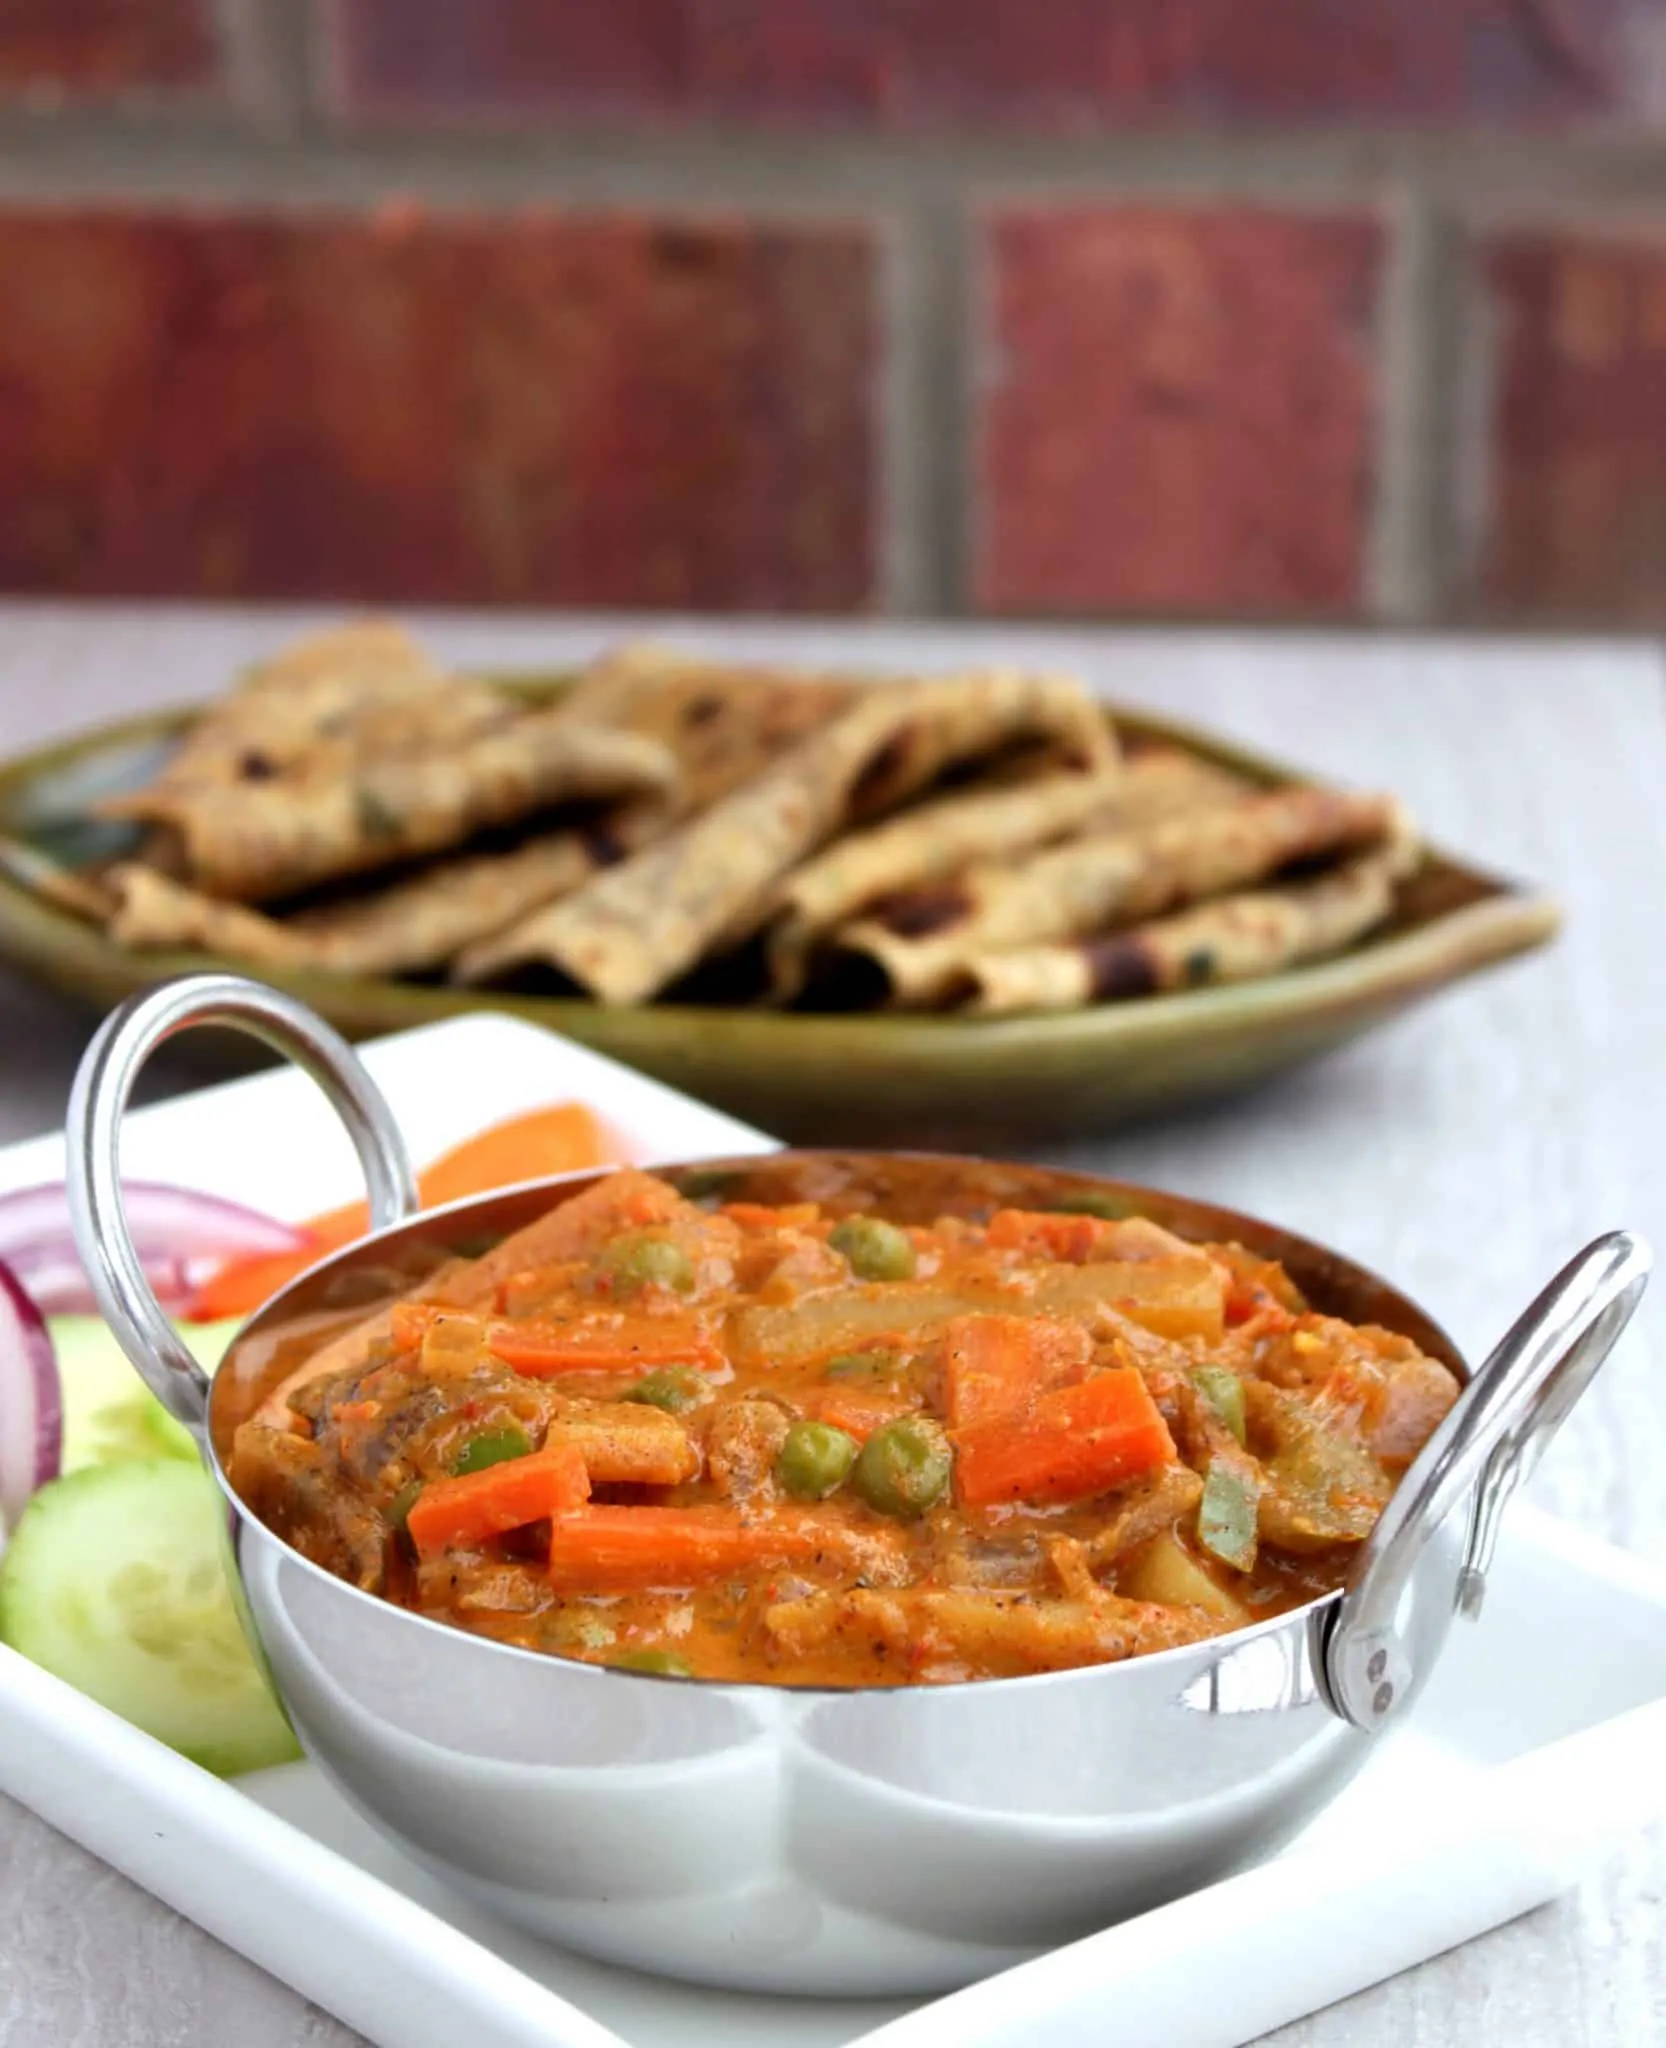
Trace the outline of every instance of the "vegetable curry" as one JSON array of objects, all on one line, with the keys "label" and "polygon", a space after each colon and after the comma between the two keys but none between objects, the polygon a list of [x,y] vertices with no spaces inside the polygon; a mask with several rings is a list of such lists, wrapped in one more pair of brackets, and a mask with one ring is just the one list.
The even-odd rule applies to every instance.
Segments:
[{"label": "vegetable curry", "polygon": [[1405,1468],[1457,1397],[1456,1375],[1407,1336],[1315,1312],[1282,1267],[1234,1244],[1195,1244],[1079,1191],[1059,1207],[1004,1205],[971,1179],[940,1211],[810,1174],[789,1200],[738,1199],[739,1174],[714,1187],[622,1169],[569,1194],[475,1258],[454,1257],[397,1298],[311,1341],[223,1443],[232,1485],[266,1524],[323,1568],[419,1613],[513,1645],[636,1670],[730,1681],[849,1687],[1004,1677],[1118,1660],[1230,1631],[1337,1587]]}]

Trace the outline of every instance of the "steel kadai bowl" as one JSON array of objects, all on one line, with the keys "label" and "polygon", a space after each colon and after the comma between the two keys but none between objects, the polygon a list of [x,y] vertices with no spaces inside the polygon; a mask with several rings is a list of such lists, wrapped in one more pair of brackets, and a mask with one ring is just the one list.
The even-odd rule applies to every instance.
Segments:
[{"label": "steel kadai bowl", "polygon": [[[309,1307],[371,1285],[427,1249],[509,1231],[597,1176],[537,1183],[413,1218],[415,1179],[386,1105],[345,1041],[293,999],[241,978],[209,974],[155,987],[112,1014],[85,1056],[70,1111],[70,1188],[80,1247],[106,1317],[143,1378],[194,1434],[227,1500],[229,1541],[249,1628],[310,1756],[359,1810],[413,1859],[522,1928],[616,1963],[726,1987],[816,1995],[924,1993],[957,1986],[1258,1861],[1301,1828],[1357,1772],[1429,1678],[1455,1614],[1478,1615],[1505,1501],[1600,1366],[1642,1294],[1649,1253],[1625,1232],[1598,1239],[1554,1278],[1477,1370],[1403,1294],[1321,1247],[1248,1217],[1144,1189],[989,1161],[789,1152],[735,1163],[755,1200],[804,1186],[806,1172],[930,1205],[951,1189],[1034,1205],[1094,1190],[1193,1239],[1234,1239],[1284,1264],[1318,1308],[1403,1331],[1465,1382],[1459,1402],[1403,1481],[1342,1591],[1239,1632],[1127,1662],[1011,1680],[848,1692],[687,1681],[539,1656],[444,1626],[366,1594],[309,1563],[251,1516],[228,1486],[220,1458],[239,1396],[237,1360]],[[138,1068],[162,1039],[199,1023],[242,1028],[302,1065],[328,1094],[350,1129],[370,1187],[374,1233],[319,1265],[256,1315],[213,1385],[181,1345],[149,1292],[123,1220],[117,1165],[119,1127]]]}]

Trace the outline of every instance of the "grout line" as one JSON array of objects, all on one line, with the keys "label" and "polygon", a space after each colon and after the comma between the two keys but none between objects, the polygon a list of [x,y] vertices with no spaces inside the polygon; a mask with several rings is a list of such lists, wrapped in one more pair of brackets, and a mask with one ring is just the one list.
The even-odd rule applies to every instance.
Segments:
[{"label": "grout line", "polygon": [[960,392],[964,337],[961,210],[953,201],[915,194],[901,211],[889,251],[890,348],[886,374],[886,484],[888,555],[885,601],[892,612],[937,614],[958,609],[962,580],[959,506],[962,502]]},{"label": "grout line", "polygon": [[956,592],[959,610],[971,618],[983,613],[980,578],[990,536],[986,528],[993,508],[985,474],[985,433],[994,397],[1007,375],[997,295],[997,267],[990,250],[996,230],[994,195],[985,187],[968,206],[962,229],[961,363],[954,389],[956,443],[962,472],[957,524],[961,553],[961,575]]},{"label": "grout line", "polygon": [[343,0],[266,0],[267,5],[279,9],[290,22],[290,45],[312,128],[318,134],[338,132],[345,97],[346,41],[348,35]]},{"label": "grout line", "polygon": [[1490,326],[1474,286],[1471,238],[1457,219],[1443,213],[1430,221],[1431,253],[1425,341],[1426,372],[1432,397],[1427,429],[1431,451],[1428,500],[1430,583],[1427,617],[1440,621],[1468,602],[1481,533],[1483,505],[1475,493],[1487,491],[1491,436],[1489,376]]},{"label": "grout line", "polygon": [[939,339],[932,365],[931,410],[925,417],[925,429],[933,438],[937,452],[938,491],[933,506],[940,584],[940,611],[963,615],[972,609],[975,564],[973,519],[981,498],[978,457],[981,409],[975,384],[983,327],[977,256],[981,243],[976,192],[964,187],[941,206],[934,255],[938,268]]},{"label": "grout line", "polygon": [[[257,0],[213,0],[207,12],[232,113],[245,119],[257,132],[267,130],[286,113],[275,77],[266,21]],[[224,109],[211,109],[207,118],[218,122],[228,117]],[[113,117],[119,123],[120,109]]]},{"label": "grout line", "polygon": [[695,127],[647,130],[556,125],[504,130],[455,124],[425,133],[342,129],[316,113],[315,43],[296,0],[217,0],[235,75],[246,88],[254,61],[266,58],[281,82],[282,131],[230,110],[194,106],[41,114],[0,106],[0,196],[188,198],[207,190],[228,201],[360,200],[407,187],[441,203],[505,204],[552,197],[625,205],[684,194],[697,203],[889,207],[908,197],[994,187],[1009,197],[1159,194],[1322,207],[1371,204],[1389,180],[1413,186],[1439,200],[1543,216],[1658,219],[1666,181],[1666,138],[1526,137],[1157,132],[1051,137],[737,132]]},{"label": "grout line", "polygon": [[1437,560],[1438,507],[1442,492],[1439,422],[1443,405],[1434,305],[1439,267],[1435,211],[1425,194],[1408,188],[1395,194],[1382,212],[1390,240],[1378,325],[1377,489],[1364,578],[1367,613],[1384,623],[1402,626],[1434,615],[1442,583]]},{"label": "grout line", "polygon": [[1495,484],[1492,468],[1496,453],[1493,421],[1499,366],[1498,312],[1478,266],[1479,251],[1470,237],[1456,232],[1451,239],[1445,343],[1451,401],[1445,436],[1448,447],[1448,517],[1444,598],[1447,609],[1473,618],[1485,604],[1480,586]]},{"label": "grout line", "polygon": [[924,550],[930,515],[925,504],[924,396],[921,369],[932,321],[922,288],[920,223],[904,213],[891,221],[882,243],[877,314],[873,462],[877,481],[879,538],[876,572],[879,608],[886,613],[929,613],[940,605]]},{"label": "grout line", "polygon": [[287,119],[290,133],[305,136],[309,145],[319,126],[316,57],[322,33],[317,6],[305,0],[243,0],[243,4],[258,9],[266,64]]}]

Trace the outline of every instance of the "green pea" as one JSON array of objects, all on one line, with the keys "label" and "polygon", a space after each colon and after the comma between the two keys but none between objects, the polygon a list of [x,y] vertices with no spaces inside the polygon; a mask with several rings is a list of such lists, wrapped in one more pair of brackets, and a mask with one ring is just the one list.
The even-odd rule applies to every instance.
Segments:
[{"label": "green pea", "polygon": [[533,1448],[528,1434],[518,1424],[510,1424],[500,1428],[478,1432],[467,1441],[451,1460],[449,1468],[453,1475],[464,1476],[528,1455]]},{"label": "green pea", "polygon": [[693,1263],[679,1245],[666,1238],[640,1232],[617,1239],[602,1252],[599,1263],[618,1293],[633,1293],[653,1284],[679,1292],[688,1292],[696,1282]]},{"label": "green pea", "polygon": [[657,1675],[690,1678],[694,1676],[693,1668],[684,1658],[670,1651],[646,1648],[627,1651],[608,1661],[613,1668]]},{"label": "green pea", "polygon": [[857,1459],[850,1478],[855,1493],[877,1512],[903,1520],[920,1516],[942,1499],[948,1488],[952,1469],[952,1455],[941,1428],[921,1418],[904,1418],[887,1425],[870,1437]]},{"label": "green pea", "polygon": [[775,1476],[784,1490],[799,1500],[819,1500],[827,1498],[845,1481],[857,1459],[860,1448],[855,1438],[835,1426],[813,1421],[798,1421],[789,1428],[776,1461]]},{"label": "green pea", "polygon": [[704,1383],[694,1369],[674,1367],[654,1370],[621,1397],[625,1401],[652,1406],[673,1414],[685,1413],[698,1405],[704,1392]]},{"label": "green pea", "polygon": [[917,1265],[913,1243],[904,1230],[877,1217],[860,1215],[846,1218],[831,1231],[829,1242],[833,1249],[845,1257],[858,1278],[871,1281],[897,1281],[912,1278]]},{"label": "green pea", "polygon": [[899,1361],[894,1353],[881,1351],[838,1355],[828,1360],[822,1372],[826,1379],[837,1381],[870,1381],[889,1377]]},{"label": "green pea", "polygon": [[1244,1385],[1240,1377],[1228,1368],[1216,1366],[1201,1366],[1193,1369],[1193,1381],[1210,1406],[1241,1445],[1247,1442],[1247,1418]]}]

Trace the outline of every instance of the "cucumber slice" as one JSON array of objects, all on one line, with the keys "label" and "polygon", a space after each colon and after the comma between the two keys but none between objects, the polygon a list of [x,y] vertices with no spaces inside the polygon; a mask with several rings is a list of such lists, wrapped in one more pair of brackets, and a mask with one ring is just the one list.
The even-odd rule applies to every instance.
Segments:
[{"label": "cucumber slice", "polygon": [[[198,1450],[189,1432],[168,1413],[144,1385],[102,1319],[92,1316],[59,1316],[48,1319],[60,1373],[64,1421],[62,1470],[65,1474],[90,1466],[161,1455],[196,1460]],[[191,1350],[208,1369],[216,1365],[241,1325],[236,1320],[176,1325]]]},{"label": "cucumber slice", "polygon": [[42,1488],[23,1513],[0,1562],[0,1640],[207,1769],[227,1776],[290,1760],[299,1754],[292,1731],[244,1639],[223,1573],[221,1496],[201,1468],[171,1459],[155,1458],[88,1468]]}]

